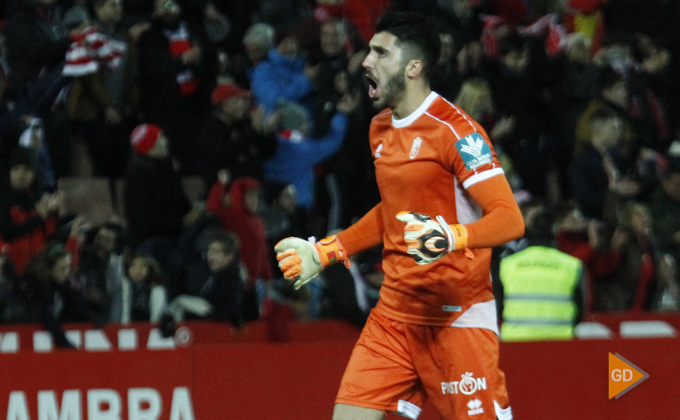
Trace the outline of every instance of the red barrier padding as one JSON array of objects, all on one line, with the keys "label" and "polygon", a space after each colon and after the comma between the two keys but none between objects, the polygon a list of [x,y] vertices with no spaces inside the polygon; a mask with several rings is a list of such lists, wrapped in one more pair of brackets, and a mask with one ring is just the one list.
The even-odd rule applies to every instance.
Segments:
[{"label": "red barrier padding", "polygon": [[[90,350],[53,350],[45,353],[35,352],[31,346],[21,348],[14,354],[6,352],[13,333],[20,343],[32,341],[36,326],[3,326],[0,339],[0,417],[10,420],[39,419],[39,412],[55,414],[53,418],[79,418],[83,420],[140,420],[150,418],[164,420],[277,419],[330,419],[335,394],[358,333],[356,329],[321,322],[293,326],[295,341],[284,343],[269,343],[261,331],[244,331],[240,340],[233,339],[226,324],[186,324],[191,340],[166,343],[154,336],[152,325],[106,326],[104,338],[110,341],[110,349],[93,350],[102,343],[102,336],[92,330],[71,330],[80,335],[82,349],[90,339]],[[550,342],[501,343],[501,366],[505,373],[515,418],[525,420],[609,419],[613,420],[672,419],[680,412],[680,360],[678,353],[680,338],[585,340]],[[618,399],[608,399],[608,356],[610,352],[619,354],[649,374],[648,379]],[[128,341],[131,330],[138,337],[136,349],[120,349]],[[419,420],[437,420],[438,416],[428,405]],[[125,340],[117,342],[121,330],[129,335]]]}]

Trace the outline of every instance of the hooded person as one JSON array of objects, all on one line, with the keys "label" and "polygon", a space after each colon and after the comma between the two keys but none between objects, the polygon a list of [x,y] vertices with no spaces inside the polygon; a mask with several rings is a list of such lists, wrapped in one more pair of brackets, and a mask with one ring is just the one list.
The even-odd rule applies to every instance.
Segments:
[{"label": "hooded person", "polygon": [[212,186],[206,204],[206,210],[216,216],[223,231],[230,231],[235,233],[240,242],[241,258],[248,272],[248,279],[250,284],[254,284],[258,279],[271,280],[274,276],[269,257],[269,247],[266,239],[264,223],[257,213],[261,195],[261,187],[259,181],[249,177],[242,177],[235,180],[228,186],[219,181]]}]

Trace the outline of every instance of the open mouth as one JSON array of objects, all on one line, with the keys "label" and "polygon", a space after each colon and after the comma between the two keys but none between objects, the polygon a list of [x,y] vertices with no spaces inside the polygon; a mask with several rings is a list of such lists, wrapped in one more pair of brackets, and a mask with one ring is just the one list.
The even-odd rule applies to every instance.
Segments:
[{"label": "open mouth", "polygon": [[369,86],[368,91],[368,96],[372,99],[374,99],[378,97],[377,92],[378,84],[376,80],[369,74],[365,74],[367,75],[365,76]]}]

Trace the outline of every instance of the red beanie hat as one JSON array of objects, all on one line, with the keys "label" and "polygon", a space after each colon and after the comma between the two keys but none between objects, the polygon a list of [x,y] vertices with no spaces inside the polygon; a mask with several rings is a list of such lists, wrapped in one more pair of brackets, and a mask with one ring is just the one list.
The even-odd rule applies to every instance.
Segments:
[{"label": "red beanie hat", "polygon": [[133,131],[131,135],[131,142],[132,146],[136,152],[142,155],[146,155],[154,146],[161,131],[160,127],[154,124],[139,124]]}]

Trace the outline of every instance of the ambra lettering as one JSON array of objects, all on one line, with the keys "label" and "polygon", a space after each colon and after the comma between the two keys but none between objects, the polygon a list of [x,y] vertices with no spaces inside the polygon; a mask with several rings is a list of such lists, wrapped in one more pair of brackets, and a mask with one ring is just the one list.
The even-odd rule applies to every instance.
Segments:
[{"label": "ambra lettering", "polygon": [[[121,395],[115,390],[111,389],[92,389],[87,391],[87,417],[83,417],[80,390],[67,390],[63,393],[60,407],[56,392],[52,390],[43,390],[38,392],[37,399],[37,420],[123,420],[123,415]],[[169,417],[161,416],[163,407],[161,394],[154,388],[129,388],[127,398],[127,420],[157,420],[161,419],[178,420],[195,420],[191,398],[188,388],[184,387],[176,387],[173,391]],[[6,420],[31,420],[26,396],[23,391],[14,391],[10,393]]]}]

